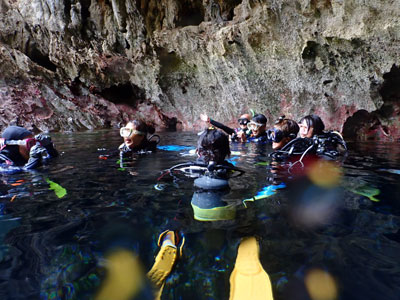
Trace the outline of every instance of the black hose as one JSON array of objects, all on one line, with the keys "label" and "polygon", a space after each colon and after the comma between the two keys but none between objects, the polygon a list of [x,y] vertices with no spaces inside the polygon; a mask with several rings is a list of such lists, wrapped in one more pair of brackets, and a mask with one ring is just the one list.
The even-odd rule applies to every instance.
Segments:
[{"label": "black hose", "polygon": [[154,138],[157,138],[156,144],[158,145],[160,142],[160,136],[156,134],[151,135],[148,139],[149,142],[152,138],[156,137]]}]

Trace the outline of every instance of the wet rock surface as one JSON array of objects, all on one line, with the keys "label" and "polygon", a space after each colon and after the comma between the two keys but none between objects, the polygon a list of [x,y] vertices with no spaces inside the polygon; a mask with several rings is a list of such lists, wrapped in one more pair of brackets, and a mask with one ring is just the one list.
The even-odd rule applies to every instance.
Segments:
[{"label": "wet rock surface", "polygon": [[398,140],[400,136],[399,102],[400,98],[398,68],[400,64],[400,3],[396,1],[325,1],[303,0],[296,1],[216,0],[100,0],[96,1],[80,0],[3,0],[0,5],[0,127],[12,123],[44,130],[79,130],[114,126],[136,117],[144,118],[158,127],[191,129],[201,127],[198,114],[205,112],[215,119],[233,125],[238,115],[251,110],[268,115],[270,124],[282,114],[297,120],[303,115],[314,113],[321,115],[328,128],[340,130],[351,139],[364,139]]}]

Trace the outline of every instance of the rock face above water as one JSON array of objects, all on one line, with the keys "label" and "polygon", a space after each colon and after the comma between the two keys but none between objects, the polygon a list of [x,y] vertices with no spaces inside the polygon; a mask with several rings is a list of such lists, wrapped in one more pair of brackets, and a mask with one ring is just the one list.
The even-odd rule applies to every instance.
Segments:
[{"label": "rock face above water", "polygon": [[134,117],[145,118],[158,127],[191,129],[200,127],[199,114],[205,112],[215,119],[233,125],[238,115],[252,110],[266,114],[272,125],[274,119],[283,114],[296,120],[309,113],[317,113],[323,118],[328,128],[339,129],[352,138],[395,140],[399,138],[400,86],[400,1],[314,0],[285,1],[281,0],[94,0],[3,0],[0,5],[0,125],[14,123],[43,130],[67,130],[88,129],[115,126]]}]

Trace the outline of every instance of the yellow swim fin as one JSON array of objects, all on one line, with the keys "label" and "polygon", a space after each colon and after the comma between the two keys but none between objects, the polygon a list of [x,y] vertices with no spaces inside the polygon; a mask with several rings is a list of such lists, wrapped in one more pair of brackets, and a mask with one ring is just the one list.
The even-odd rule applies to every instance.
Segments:
[{"label": "yellow swim fin", "polygon": [[260,300],[269,300],[273,299],[271,283],[269,277],[259,260],[259,246],[255,237],[247,237],[242,240],[239,246],[235,266],[230,277],[230,295],[229,300],[241,300],[245,299]]},{"label": "yellow swim fin", "polygon": [[107,276],[104,280],[94,300],[128,300],[135,297],[145,285],[144,274],[143,270],[137,255],[127,250],[119,249],[107,256],[106,261]]},{"label": "yellow swim fin", "polygon": [[174,265],[178,257],[177,238],[174,231],[166,231],[161,234],[158,242],[160,247],[160,249],[155,259],[155,261],[151,269],[147,274],[148,278],[153,284],[155,288],[155,299],[157,300],[161,298],[162,291],[164,286],[165,280],[171,272]]}]

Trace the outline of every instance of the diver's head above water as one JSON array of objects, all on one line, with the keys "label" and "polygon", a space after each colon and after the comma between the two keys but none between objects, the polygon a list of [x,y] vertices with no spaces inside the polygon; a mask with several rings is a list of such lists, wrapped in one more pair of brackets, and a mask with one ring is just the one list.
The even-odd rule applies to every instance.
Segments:
[{"label": "diver's head above water", "polygon": [[259,137],[265,134],[266,130],[266,128],[267,118],[262,114],[256,114],[248,124],[248,128],[252,131],[252,137]]},{"label": "diver's head above water", "polygon": [[226,157],[230,155],[230,149],[228,136],[220,131],[215,129],[205,129],[201,134],[199,138],[197,147],[196,151],[200,159],[207,163],[214,162],[217,164],[223,163]]},{"label": "diver's head above water", "polygon": [[268,130],[268,135],[272,142],[272,148],[275,150],[279,150],[284,146],[290,141],[296,138],[299,131],[299,127],[297,123],[293,120],[284,118],[286,116],[282,116],[275,122],[273,130]]},{"label": "diver's head above water", "polygon": [[305,116],[301,119],[299,123],[300,131],[299,133],[301,138],[311,138],[315,135],[319,135],[323,133],[325,126],[323,122],[320,117],[314,114],[313,114]]},{"label": "diver's head above water", "polygon": [[147,134],[153,134],[155,130],[152,126],[150,126],[143,121],[141,120],[134,120],[128,122],[124,128],[123,126],[120,130],[120,134],[122,138],[123,137],[125,145],[130,148],[133,149],[139,146],[144,142],[147,141]]},{"label": "diver's head above water", "polygon": [[13,150],[17,153],[23,157],[23,159],[27,161],[29,158],[29,154],[30,148],[36,144],[36,141],[32,132],[22,127],[16,126],[9,126],[4,130],[2,134],[2,138],[6,140],[16,141],[20,141],[22,142],[17,145],[13,146],[8,146],[9,149]]},{"label": "diver's head above water", "polygon": [[247,125],[250,121],[251,120],[251,116],[248,114],[243,114],[243,116],[242,114],[238,120],[238,123],[240,127],[242,130],[246,130],[248,129]]}]

